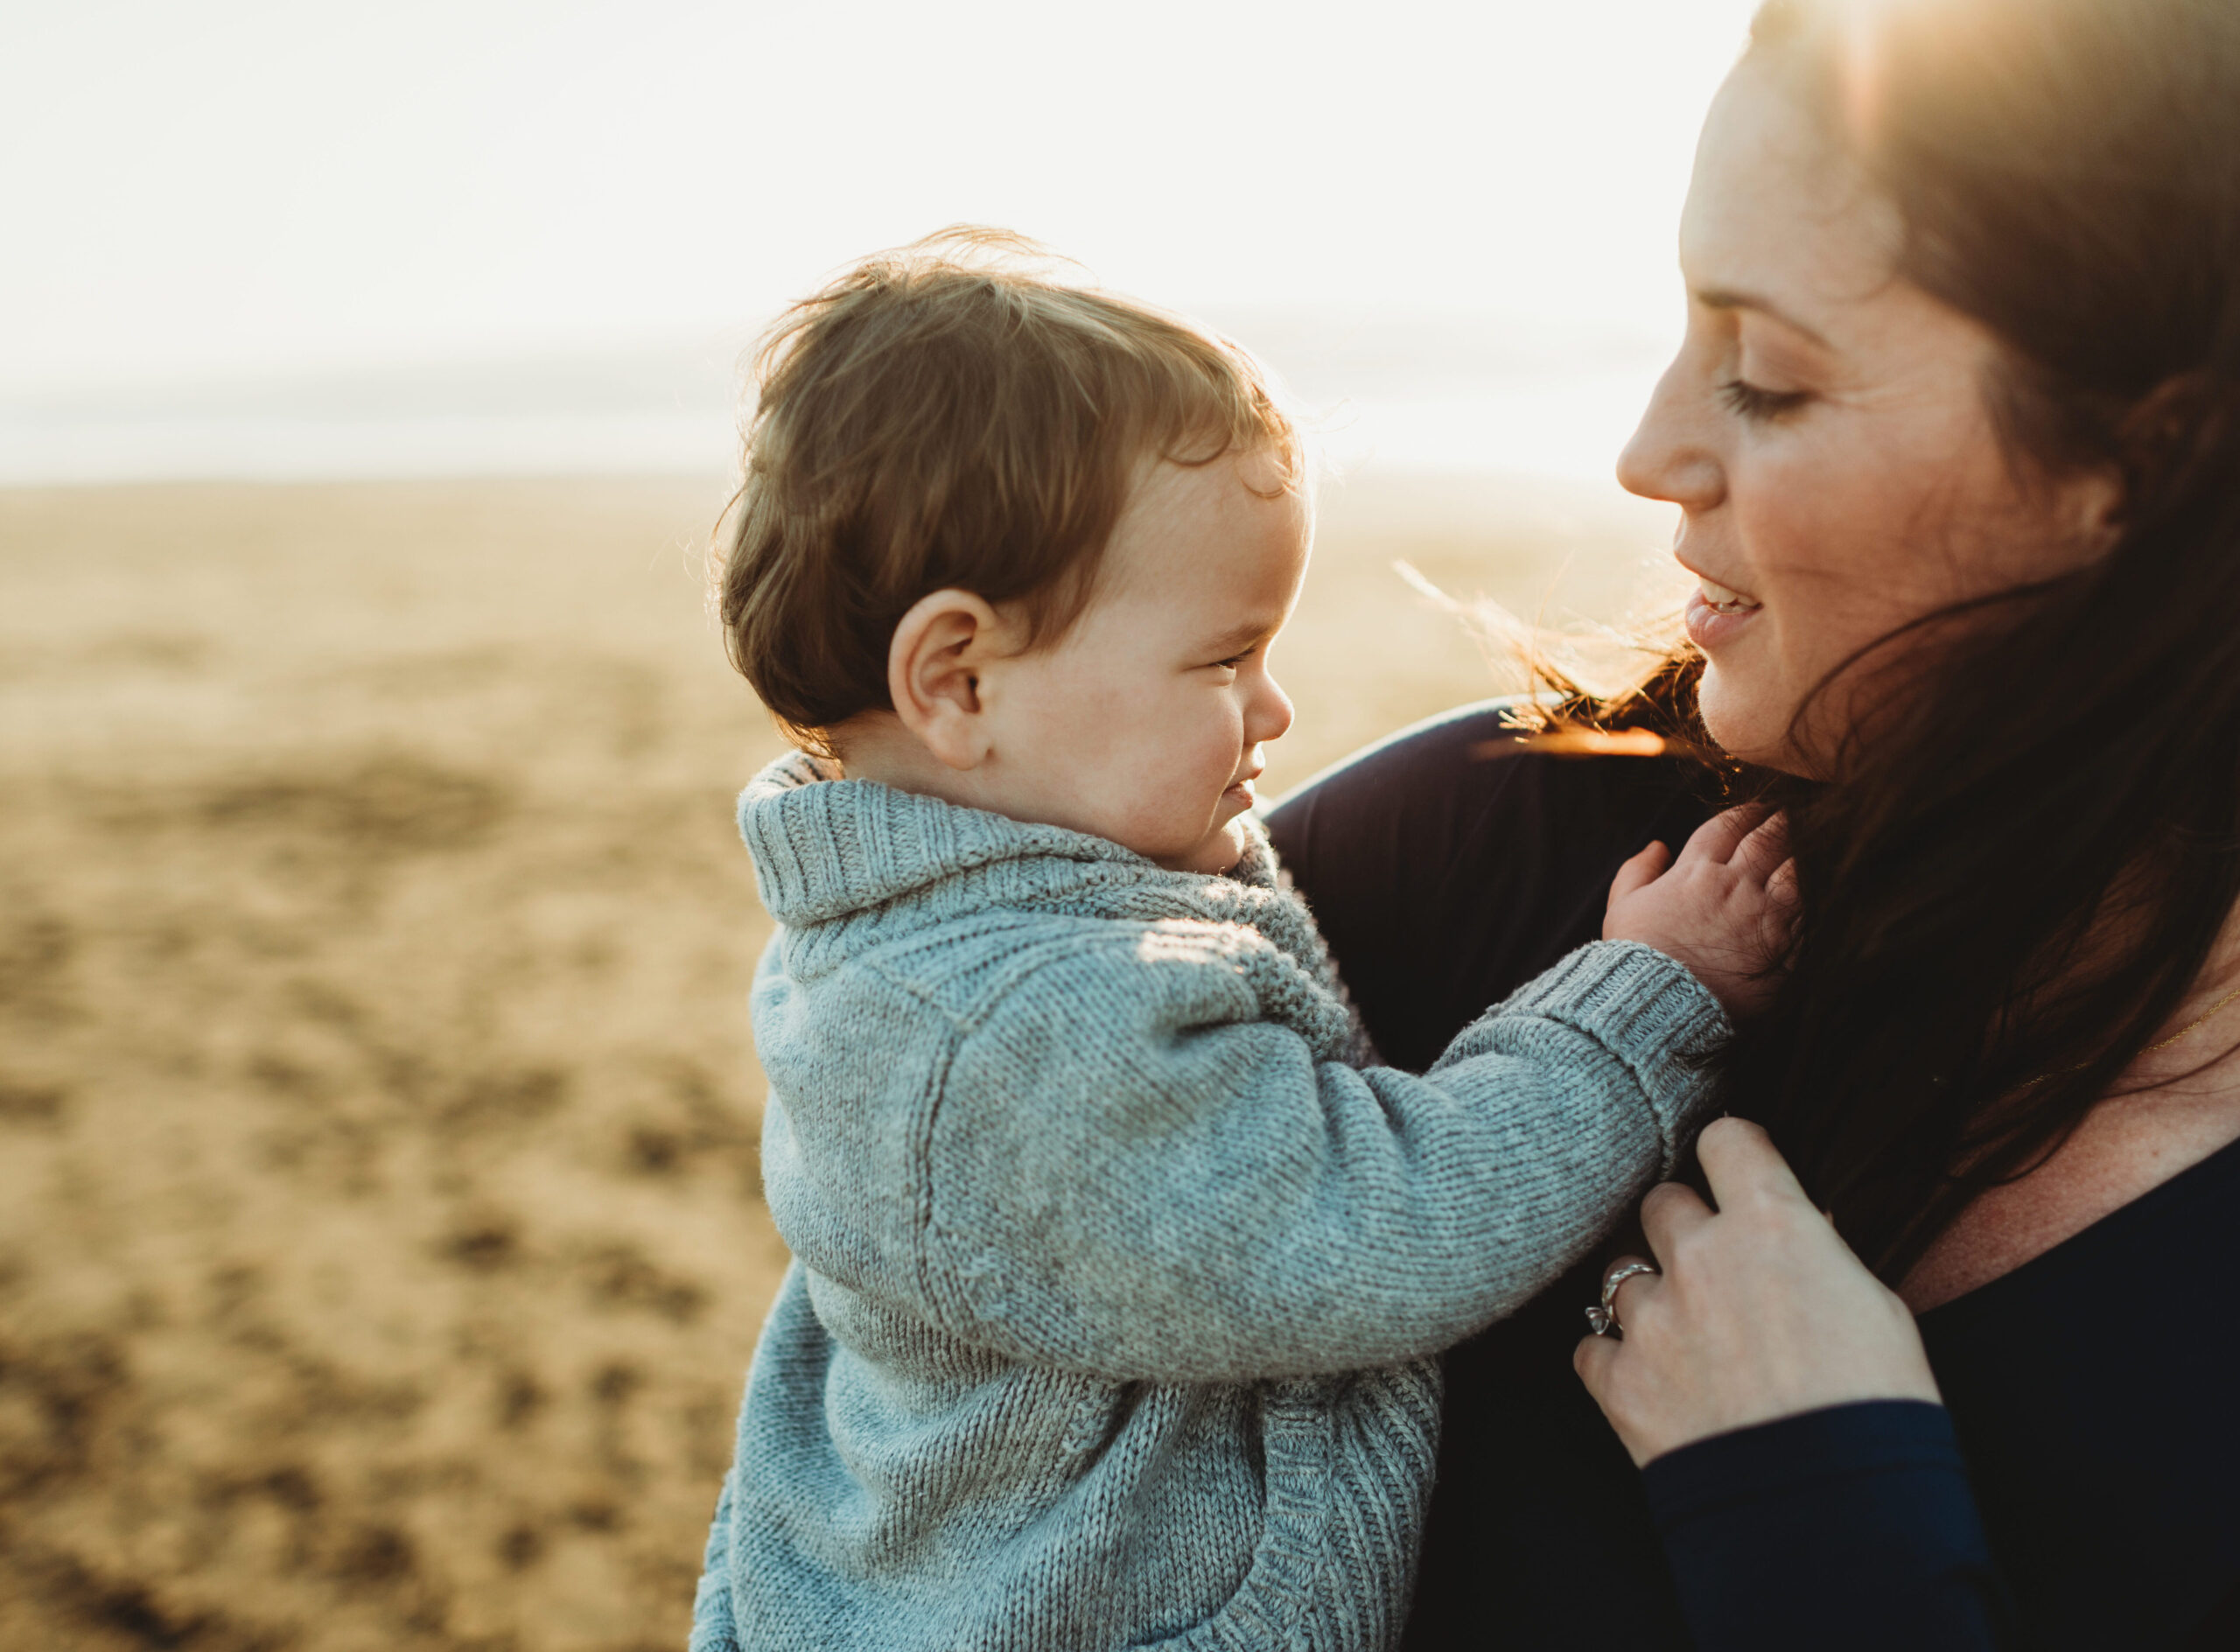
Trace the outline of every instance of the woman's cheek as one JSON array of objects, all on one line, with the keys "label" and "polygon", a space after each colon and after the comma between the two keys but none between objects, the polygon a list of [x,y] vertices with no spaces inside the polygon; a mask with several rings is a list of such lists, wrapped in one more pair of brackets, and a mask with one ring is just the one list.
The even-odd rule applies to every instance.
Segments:
[{"label": "woman's cheek", "polygon": [[[1762,607],[1750,625],[1708,663],[1700,692],[1700,707],[1707,730],[1724,748],[1743,758],[1782,764],[1805,698],[1826,674],[1840,667],[1852,648],[1864,595],[1858,576],[1875,559],[1862,548],[1872,536],[1859,533],[1859,512],[1872,502],[1844,499],[1845,476],[1820,463],[1822,443],[1790,438],[1733,475],[1732,501],[1742,573]],[[1821,507],[1797,511],[1800,500]]]}]

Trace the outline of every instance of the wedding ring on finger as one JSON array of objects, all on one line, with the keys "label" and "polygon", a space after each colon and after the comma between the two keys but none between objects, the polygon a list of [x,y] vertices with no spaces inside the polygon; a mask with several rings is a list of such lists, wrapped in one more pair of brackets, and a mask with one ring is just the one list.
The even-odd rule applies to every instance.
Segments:
[{"label": "wedding ring on finger", "polygon": [[1637,1259],[1625,1259],[1613,1265],[1603,1278],[1600,1304],[1585,1310],[1592,1333],[1599,1336],[1622,1333],[1623,1327],[1618,1319],[1615,1303],[1616,1292],[1624,1281],[1639,1275],[1657,1275],[1661,1270],[1651,1263]]}]

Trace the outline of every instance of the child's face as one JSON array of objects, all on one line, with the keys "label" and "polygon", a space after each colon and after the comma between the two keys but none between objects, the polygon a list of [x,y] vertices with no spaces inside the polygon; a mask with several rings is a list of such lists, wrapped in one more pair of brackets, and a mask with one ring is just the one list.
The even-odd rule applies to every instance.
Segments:
[{"label": "child's face", "polygon": [[996,759],[984,778],[1000,781],[1004,812],[1107,836],[1170,869],[1220,872],[1235,864],[1243,848],[1237,821],[1255,802],[1250,785],[1264,766],[1259,747],[1288,730],[1293,708],[1269,671],[1270,647],[1294,606],[1309,556],[1311,513],[1297,492],[1277,492],[1277,466],[1264,454],[1190,468],[1160,463],[1131,495],[1105,552],[1097,592],[1088,609],[1056,646],[1014,658],[983,682]]}]

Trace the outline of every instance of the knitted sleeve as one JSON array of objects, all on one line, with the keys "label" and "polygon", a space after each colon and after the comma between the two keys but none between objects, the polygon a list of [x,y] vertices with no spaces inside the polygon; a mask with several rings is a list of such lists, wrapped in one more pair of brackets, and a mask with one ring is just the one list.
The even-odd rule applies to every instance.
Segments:
[{"label": "knitted sleeve", "polygon": [[1446,1348],[1528,1299],[1576,1261],[1670,1162],[1709,1090],[1696,1059],[1726,1028],[1718,1004],[1676,962],[1641,945],[1598,943],[1574,955],[1469,1026],[1427,1074],[1314,1060],[1303,1038],[1264,1018],[1239,970],[1184,956],[1154,969],[1139,952],[1124,970],[1094,954],[1035,971],[1035,990],[1009,995],[956,1047],[927,1142],[924,1281],[935,1317],[954,1333],[1017,1358],[1124,1380],[1226,1381],[1314,1374],[1401,1361]]}]

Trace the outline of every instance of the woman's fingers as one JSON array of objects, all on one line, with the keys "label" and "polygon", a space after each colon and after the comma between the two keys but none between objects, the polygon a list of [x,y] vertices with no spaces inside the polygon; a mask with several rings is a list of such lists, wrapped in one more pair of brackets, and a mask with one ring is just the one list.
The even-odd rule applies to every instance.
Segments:
[{"label": "woman's fingers", "polygon": [[1713,1211],[1694,1190],[1681,1183],[1667,1182],[1655,1186],[1644,1198],[1640,1212],[1643,1232],[1660,1266],[1670,1268],[1676,1243],[1684,1235],[1712,1220]]},{"label": "woman's fingers", "polygon": [[1626,897],[1654,882],[1666,871],[1671,861],[1670,850],[1663,843],[1654,841],[1621,865],[1614,880],[1606,906]]},{"label": "woman's fingers", "polygon": [[1684,849],[1682,858],[1706,859],[1722,864],[1730,861],[1740,846],[1767,816],[1762,805],[1746,804],[1721,812],[1697,829]]},{"label": "woman's fingers", "polygon": [[1621,1353],[1622,1343],[1616,1338],[1590,1334],[1580,1340],[1574,1351],[1574,1369],[1599,1406],[1607,1411],[1610,1407],[1612,1367]]},{"label": "woman's fingers", "polygon": [[1624,1270],[1629,1270],[1607,1293],[1608,1305],[1614,1313],[1618,1326],[1622,1329],[1627,1320],[1627,1304],[1630,1301],[1637,1309],[1641,1301],[1656,1289],[1659,1283],[1659,1276],[1655,1270],[1655,1264],[1640,1256],[1626,1256],[1614,1261],[1604,1272],[1606,1281]]},{"label": "woman's fingers", "polygon": [[1911,1316],[1810,1206],[1761,1129],[1743,1121],[1725,1118],[1706,1127],[1698,1147],[1718,1208],[1682,1186],[1667,1183],[1653,1190],[1642,1207],[1643,1228],[1667,1271],[1619,1282],[1611,1292],[1626,1339],[1591,1339],[1574,1352],[1574,1367],[1637,1465],[1690,1443],[1787,1416],[1866,1399],[1937,1399],[1936,1385]]},{"label": "woman's fingers", "polygon": [[1788,1166],[1760,1126],[1741,1118],[1726,1117],[1713,1121],[1700,1134],[1696,1144],[1698,1158],[1714,1200],[1721,1210],[1729,1210],[1746,1200],[1792,1200],[1810,1208],[1810,1201]]}]

